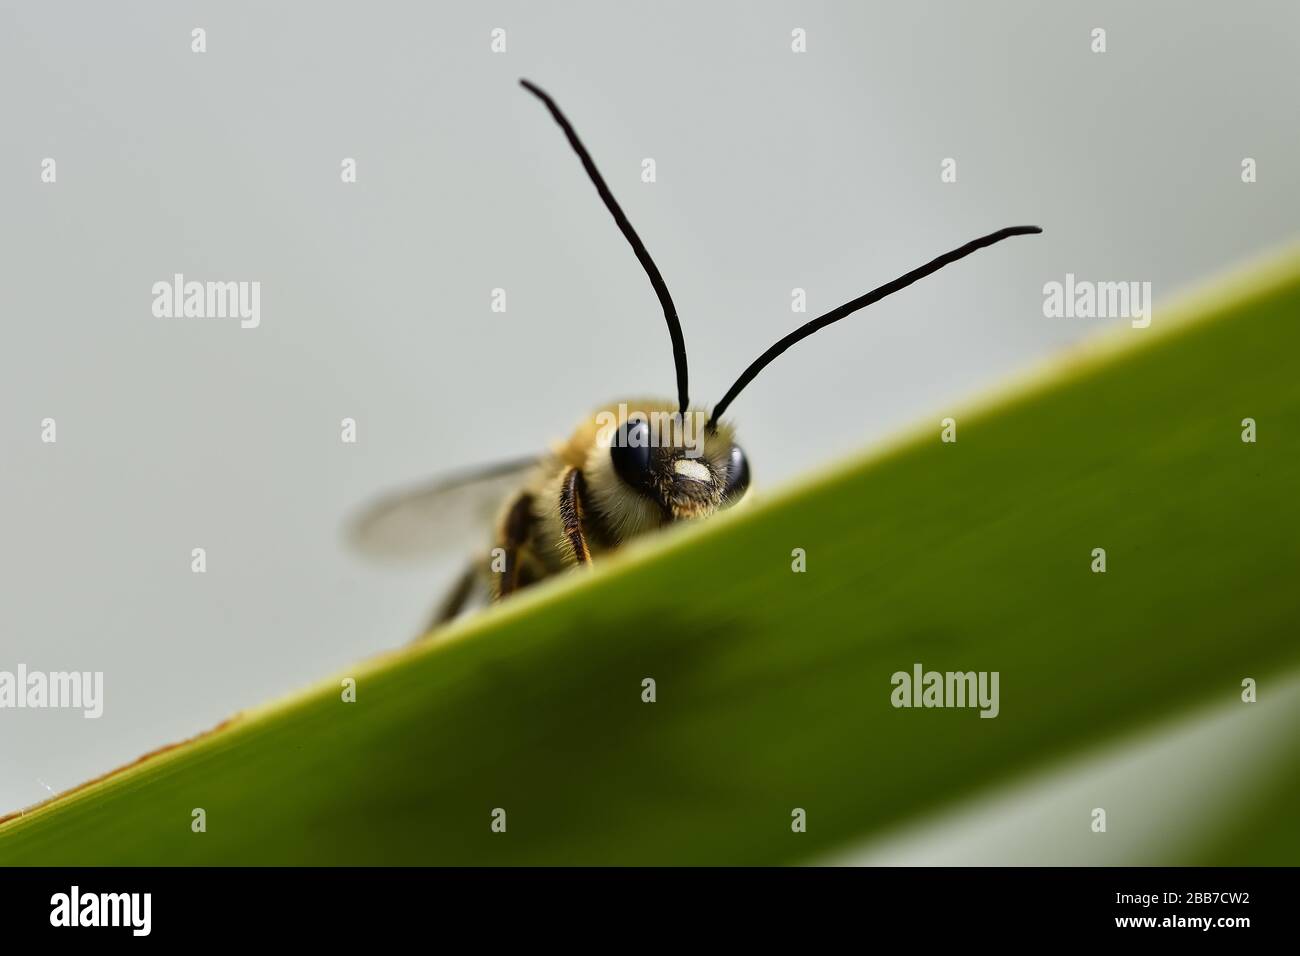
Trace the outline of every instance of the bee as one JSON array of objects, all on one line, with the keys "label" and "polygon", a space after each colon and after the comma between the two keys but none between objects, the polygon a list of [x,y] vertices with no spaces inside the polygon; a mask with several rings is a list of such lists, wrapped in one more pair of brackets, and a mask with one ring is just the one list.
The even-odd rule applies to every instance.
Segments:
[{"label": "bee", "polygon": [[711,410],[690,405],[687,356],[681,323],[664,279],[573,127],[549,94],[525,79],[520,84],[543,103],[564,134],[603,203],[639,261],[661,305],[671,341],[676,374],[676,400],[619,401],[593,410],[567,439],[547,453],[468,472],[380,499],[353,523],[352,540],[360,550],[373,554],[408,556],[433,551],[475,530],[490,531],[489,550],[475,557],[435,611],[428,629],[432,630],[473,605],[502,598],[565,571],[587,566],[633,539],[677,523],[704,519],[742,500],[750,484],[750,466],[732,425],[722,418],[738,395],[764,368],[799,341],[977,251],[1011,237],[1041,233],[1037,226],[1013,226],[979,237],[793,330],[752,362]]}]

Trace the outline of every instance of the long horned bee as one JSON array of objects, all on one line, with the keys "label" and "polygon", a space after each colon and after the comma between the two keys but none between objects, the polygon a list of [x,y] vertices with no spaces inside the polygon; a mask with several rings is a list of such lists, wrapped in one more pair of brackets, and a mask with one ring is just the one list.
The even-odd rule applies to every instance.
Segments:
[{"label": "long horned bee", "polygon": [[[427,553],[490,521],[490,553],[474,559],[436,611],[430,629],[460,614],[480,592],[494,601],[563,571],[588,564],[632,539],[674,523],[703,519],[741,500],[750,484],[750,467],[732,426],[721,418],[738,395],[764,368],[799,341],[977,251],[1011,237],[1041,233],[1037,226],[1012,226],[977,238],[808,322],[781,338],[750,364],[711,410],[690,406],[687,357],[681,324],[665,280],[567,118],[548,94],[525,79],[520,84],[543,103],[568,140],[604,204],[640,262],[661,305],[670,336],[676,372],[677,400],[622,401],[598,408],[549,453],[470,472],[379,500],[353,524],[353,542],[363,551],[393,555]],[[495,506],[495,519],[481,507],[485,503]]]}]

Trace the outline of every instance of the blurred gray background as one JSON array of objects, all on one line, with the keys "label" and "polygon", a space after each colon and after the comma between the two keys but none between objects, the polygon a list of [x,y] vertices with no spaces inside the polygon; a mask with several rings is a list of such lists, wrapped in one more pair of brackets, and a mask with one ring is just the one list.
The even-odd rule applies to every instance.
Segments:
[{"label": "blurred gray background", "polygon": [[[550,91],[569,114],[667,278],[683,318],[696,401],[714,402],[749,361],[791,327],[971,238],[1007,224],[1041,223],[1047,234],[990,249],[798,346],[759,378],[732,408],[759,483],[771,487],[964,399],[1104,326],[1100,320],[1042,318],[1042,283],[1065,277],[1152,281],[1158,303],[1194,281],[1289,239],[1300,221],[1296,80],[1300,10],[1294,3],[565,3],[6,3],[0,9],[1,158],[0,514],[0,669],[104,671],[105,713],[97,722],[70,711],[0,711],[0,812],[19,808],[410,638],[445,585],[449,563],[395,570],[357,560],[340,537],[344,519],[379,492],[452,469],[540,450],[600,400],[673,390],[671,353],[655,296],[556,126],[516,81],[526,76]],[[261,281],[262,327],[243,331],[236,320],[154,319],[151,286],[178,271],[191,279]],[[809,316],[790,313],[791,288],[807,289]],[[358,420],[358,444],[340,443],[341,418]],[[207,548],[208,573],[190,573],[191,548]],[[58,184],[40,183],[42,158],[57,159]],[[1259,182],[1239,181],[1244,156],[1257,158]],[[340,183],[342,158],[356,158],[359,182]],[[40,443],[44,417],[58,420],[58,444]],[[1090,52],[1090,30],[1105,27],[1109,52]],[[508,290],[508,312],[489,311],[492,288]],[[488,51],[493,27],[507,30],[507,53]],[[940,183],[943,158],[957,159],[958,183]],[[193,27],[207,29],[207,53],[190,52]],[[808,31],[808,53],[790,52],[794,27]],[[656,159],[658,182],[640,182],[642,158]]]}]

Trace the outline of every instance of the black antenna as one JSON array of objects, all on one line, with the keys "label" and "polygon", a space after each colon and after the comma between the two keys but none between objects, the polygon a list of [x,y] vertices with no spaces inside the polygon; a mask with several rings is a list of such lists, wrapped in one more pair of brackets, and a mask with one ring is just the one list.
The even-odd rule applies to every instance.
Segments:
[{"label": "black antenna", "polygon": [[967,243],[898,278],[807,323],[778,341],[749,366],[713,409],[707,427],[712,428],[739,393],[769,364],[793,345],[822,329],[904,288],[950,264],[959,260],[980,249],[1014,236],[1042,233],[1042,228],[1035,226],[1017,226],[1005,228]]},{"label": "black antenna", "polygon": [[680,414],[684,415],[688,406],[688,369],[684,338],[677,312],[661,273],[641,240],[612,194],[589,154],[570,123],[550,96],[531,82],[521,79],[520,84],[541,100],[564,132],[572,148],[576,152],[595,188],[643,267],[660,301],[672,340]]}]

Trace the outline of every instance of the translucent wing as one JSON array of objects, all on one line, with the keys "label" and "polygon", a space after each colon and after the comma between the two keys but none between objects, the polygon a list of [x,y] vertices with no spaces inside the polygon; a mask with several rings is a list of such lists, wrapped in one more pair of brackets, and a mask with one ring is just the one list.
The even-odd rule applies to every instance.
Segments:
[{"label": "translucent wing", "polygon": [[469,553],[489,547],[492,523],[509,495],[522,487],[530,471],[537,466],[539,458],[528,458],[471,470],[446,477],[425,485],[384,496],[364,510],[350,522],[347,535],[351,548],[368,557],[383,559],[430,559],[457,552]]}]

